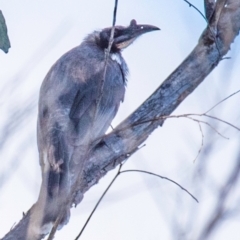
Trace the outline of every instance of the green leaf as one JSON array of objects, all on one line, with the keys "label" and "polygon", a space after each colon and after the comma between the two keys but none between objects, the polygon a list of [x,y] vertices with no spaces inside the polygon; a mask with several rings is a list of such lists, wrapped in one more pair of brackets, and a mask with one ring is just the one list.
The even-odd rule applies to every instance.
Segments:
[{"label": "green leaf", "polygon": [[7,28],[5,20],[1,10],[0,11],[0,49],[1,49],[6,53],[8,53],[9,48],[11,47],[7,32]]}]

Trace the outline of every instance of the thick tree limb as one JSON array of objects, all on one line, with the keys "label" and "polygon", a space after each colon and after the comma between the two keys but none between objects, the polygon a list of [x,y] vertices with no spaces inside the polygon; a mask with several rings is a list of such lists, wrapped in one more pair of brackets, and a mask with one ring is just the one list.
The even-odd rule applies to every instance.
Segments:
[{"label": "thick tree limb", "polygon": [[[75,195],[77,191],[84,193],[92,186],[98,182],[108,171],[114,168],[123,161],[129,158],[148,137],[159,125],[162,125],[167,116],[169,116],[188,95],[192,93],[211,71],[217,66],[219,62],[229,49],[231,44],[238,33],[240,28],[240,0],[232,0],[226,1],[222,0],[218,0],[214,9],[208,25],[201,36],[197,45],[190,54],[183,62],[161,85],[145,102],[113,131],[109,134],[103,137],[102,141],[91,150],[85,169],[85,174],[82,180],[74,179],[79,182],[72,187],[72,194]],[[49,228],[43,229],[33,229],[35,219],[32,216],[36,215],[36,208],[33,206],[23,218],[2,240],[19,239],[19,240],[30,239],[32,240],[41,239],[43,235],[49,233]],[[73,202],[77,202],[73,197]]]}]

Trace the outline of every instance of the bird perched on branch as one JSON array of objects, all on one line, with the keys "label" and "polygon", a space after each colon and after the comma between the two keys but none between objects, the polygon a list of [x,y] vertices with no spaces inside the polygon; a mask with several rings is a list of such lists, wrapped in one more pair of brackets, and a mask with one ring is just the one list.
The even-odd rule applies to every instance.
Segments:
[{"label": "bird perched on branch", "polygon": [[59,209],[69,195],[74,182],[82,172],[87,158],[87,154],[94,144],[99,141],[109,127],[118,110],[120,102],[124,99],[126,80],[126,76],[128,71],[127,66],[121,54],[122,50],[130,45],[137,38],[141,35],[154,30],[159,30],[159,28],[151,25],[140,25],[133,19],[128,27],[118,26],[115,27],[110,52],[108,52],[109,42],[112,28],[106,28],[100,31],[96,31],[88,35],[80,45],[74,48],[62,56],[52,67],[43,81],[40,92],[37,130],[38,142],[38,147],[42,172],[42,184],[39,198],[37,203],[43,210],[41,224],[48,222],[55,221],[59,213]]}]

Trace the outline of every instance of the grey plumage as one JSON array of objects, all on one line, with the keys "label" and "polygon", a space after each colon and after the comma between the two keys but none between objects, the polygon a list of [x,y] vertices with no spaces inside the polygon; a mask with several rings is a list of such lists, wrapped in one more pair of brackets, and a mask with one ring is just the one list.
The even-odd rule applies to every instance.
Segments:
[{"label": "grey plumage", "polygon": [[[69,194],[71,182],[76,178],[76,171],[82,171],[88,151],[91,149],[92,144],[97,142],[103,136],[110,125],[118,110],[120,103],[124,99],[127,71],[127,66],[121,54],[121,50],[129,45],[139,36],[144,33],[158,29],[157,27],[146,25],[137,25],[136,21],[132,20],[129,27],[116,26],[114,34],[114,39],[107,65],[106,72],[104,75],[105,60],[111,29],[107,28],[100,31],[96,31],[86,37],[82,43],[65,54],[54,64],[43,81],[40,92],[37,130],[38,134],[38,147],[43,180],[37,205],[44,207],[43,223],[56,220],[57,215],[60,207],[64,202],[64,198]],[[96,101],[100,97],[99,103]]]}]

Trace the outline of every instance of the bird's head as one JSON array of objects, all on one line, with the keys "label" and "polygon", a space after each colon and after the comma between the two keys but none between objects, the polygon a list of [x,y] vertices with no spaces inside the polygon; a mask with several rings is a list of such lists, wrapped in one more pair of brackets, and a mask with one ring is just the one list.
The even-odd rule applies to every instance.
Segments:
[{"label": "bird's head", "polygon": [[[147,25],[137,24],[136,20],[131,20],[130,25],[126,27],[120,26],[115,26],[114,32],[113,41],[111,49],[111,52],[116,53],[114,52],[119,52],[123,49],[127,47],[132,43],[140,36],[145,33],[157,30],[161,30],[158,27],[150,25]],[[112,27],[111,27],[103,29],[100,33],[99,37],[99,41],[98,43],[100,47],[104,49],[108,48],[110,36],[111,36],[111,31]]]}]

